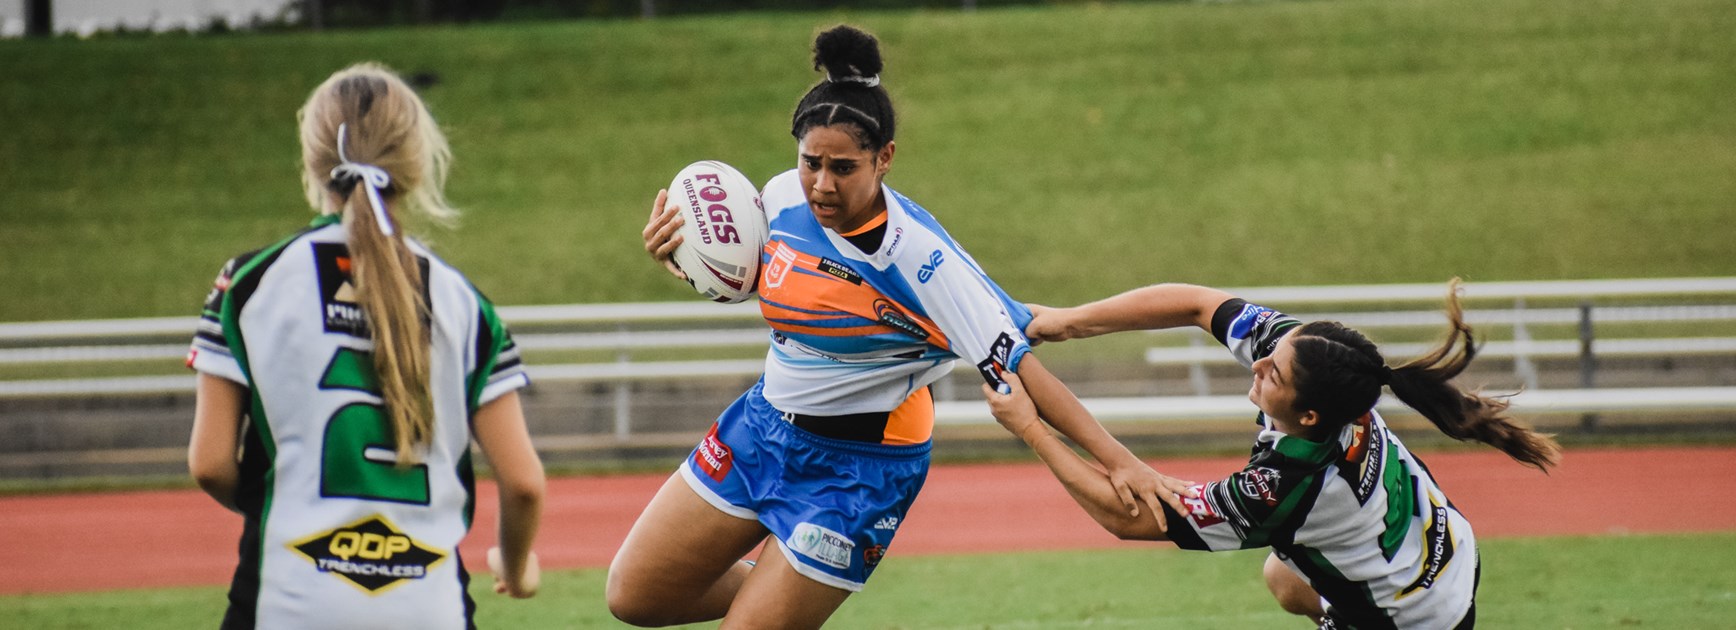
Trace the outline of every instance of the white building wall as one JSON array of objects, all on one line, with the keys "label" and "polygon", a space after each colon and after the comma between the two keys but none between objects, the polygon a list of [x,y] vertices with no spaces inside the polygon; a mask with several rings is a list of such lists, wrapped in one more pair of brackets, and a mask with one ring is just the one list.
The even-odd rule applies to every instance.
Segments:
[{"label": "white building wall", "polygon": [[[222,19],[234,27],[243,27],[256,19],[274,19],[285,10],[301,4],[301,0],[52,0],[53,27],[56,32],[86,35],[119,27],[164,31],[187,28],[200,30],[214,19]],[[26,0],[0,0],[0,37],[20,37],[24,31],[24,12]]]}]

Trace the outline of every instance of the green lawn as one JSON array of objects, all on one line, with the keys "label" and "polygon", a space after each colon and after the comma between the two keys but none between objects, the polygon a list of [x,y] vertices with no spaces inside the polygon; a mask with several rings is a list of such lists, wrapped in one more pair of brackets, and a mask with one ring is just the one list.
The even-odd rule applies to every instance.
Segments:
[{"label": "green lawn", "polygon": [[[1264,551],[1208,555],[1155,546],[1151,550],[1028,553],[901,558],[880,568],[869,587],[846,603],[827,628],[1055,629],[1059,628],[1303,628],[1307,624],[1280,611],[1267,594],[1260,573]],[[1483,579],[1478,602],[1479,623],[1490,628],[1725,628],[1736,613],[1736,533],[1482,540]],[[225,606],[221,588],[185,588],[69,595],[0,597],[0,617],[24,629],[176,629],[213,626]],[[484,591],[485,580],[477,580],[478,624],[486,628],[571,628],[618,627],[603,606],[603,570],[559,571],[546,575],[543,593],[533,600],[510,601]]]},{"label": "green lawn", "polygon": [[326,74],[355,60],[378,59],[406,72],[437,72],[441,82],[425,92],[458,152],[450,195],[468,214],[459,232],[433,234],[437,247],[502,304],[690,299],[690,293],[645,260],[636,236],[651,195],[688,161],[722,158],[760,181],[794,164],[788,112],[813,79],[806,53],[815,30],[846,19],[881,35],[903,127],[891,183],[931,209],[1005,288],[1025,301],[1076,302],[1156,280],[1182,280],[1233,286],[1325,283],[1731,275],[1736,177],[1736,13],[1727,0],[1346,0],[1330,2],[1094,4],[956,12],[752,13],[641,21],[601,21],[242,36],[0,41],[0,273],[10,298],[0,302],[0,321],[193,314],[220,263],[304,224],[293,111]]}]

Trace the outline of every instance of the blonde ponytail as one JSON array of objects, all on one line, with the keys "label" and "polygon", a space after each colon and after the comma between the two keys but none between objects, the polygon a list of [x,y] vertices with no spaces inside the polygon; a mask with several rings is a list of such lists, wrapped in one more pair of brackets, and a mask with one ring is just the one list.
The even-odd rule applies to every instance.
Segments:
[{"label": "blonde ponytail", "polygon": [[[420,261],[405,240],[400,205],[440,221],[456,216],[441,194],[451,154],[446,141],[420,99],[402,80],[378,64],[358,64],[333,75],[315,91],[300,113],[304,182],[311,203],[323,212],[342,215],[350,251],[352,279],[372,337],[374,371],[395,438],[397,466],[407,467],[420,462],[420,453],[433,439],[434,410],[430,390],[432,317],[424,293],[426,282]],[[383,172],[378,181],[368,181],[371,170]],[[327,200],[342,199],[335,207]]]}]

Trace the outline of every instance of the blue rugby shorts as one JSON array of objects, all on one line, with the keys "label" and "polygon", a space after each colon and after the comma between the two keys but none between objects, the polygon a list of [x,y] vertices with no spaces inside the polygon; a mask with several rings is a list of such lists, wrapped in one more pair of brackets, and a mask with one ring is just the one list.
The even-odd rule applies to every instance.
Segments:
[{"label": "blue rugby shorts", "polygon": [[778,540],[779,549],[801,574],[823,584],[854,592],[859,591],[883,557],[923,484],[928,470],[931,442],[914,445],[888,445],[833,439],[819,436],[790,424],[763,396],[758,383],[725,410],[679,471],[696,493],[727,515],[761,521]]}]

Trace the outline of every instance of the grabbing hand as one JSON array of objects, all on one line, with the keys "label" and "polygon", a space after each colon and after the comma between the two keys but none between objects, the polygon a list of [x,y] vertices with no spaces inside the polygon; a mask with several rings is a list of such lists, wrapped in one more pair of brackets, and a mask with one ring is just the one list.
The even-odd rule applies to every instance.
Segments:
[{"label": "grabbing hand", "polygon": [[672,254],[683,240],[678,231],[683,222],[679,214],[679,206],[669,202],[668,190],[658,190],[647,224],[642,231],[645,249],[652,258],[664,266],[674,276],[684,281],[688,280],[687,275],[672,261]]},{"label": "grabbing hand", "polygon": [[1196,496],[1197,492],[1190,489],[1195,483],[1163,475],[1141,462],[1110,469],[1108,473],[1113,487],[1131,516],[1138,517],[1140,510],[1140,501],[1149,507],[1161,531],[1168,532],[1167,521],[1161,505],[1166,503],[1178,514],[1187,515],[1189,510],[1182,500],[1182,496]]},{"label": "grabbing hand", "polygon": [[487,554],[487,563],[495,578],[494,591],[498,594],[506,594],[513,598],[522,599],[534,597],[540,588],[540,568],[537,556],[534,551],[529,553],[525,560],[522,572],[516,576],[508,576],[500,547],[492,547]]},{"label": "grabbing hand", "polygon": [[983,384],[984,395],[996,420],[1007,430],[1022,439],[1026,439],[1026,432],[1034,427],[1041,430],[1041,424],[1036,408],[1017,375],[1009,370],[1000,374],[1006,383],[1007,393],[997,391],[987,383]]},{"label": "grabbing hand", "polygon": [[1077,331],[1070,329],[1069,319],[1073,309],[1049,307],[1035,304],[1027,304],[1033,317],[1025,330],[1027,336],[1034,343],[1064,341],[1081,336]]}]

